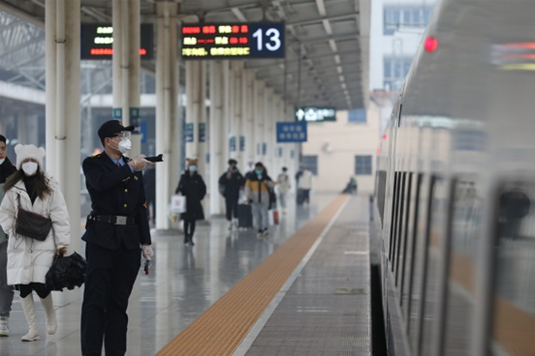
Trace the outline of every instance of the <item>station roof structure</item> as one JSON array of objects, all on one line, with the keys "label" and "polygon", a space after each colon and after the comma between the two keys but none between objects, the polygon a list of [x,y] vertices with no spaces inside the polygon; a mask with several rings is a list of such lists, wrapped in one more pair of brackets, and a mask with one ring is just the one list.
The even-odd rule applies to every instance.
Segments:
[{"label": "station roof structure", "polygon": [[[223,0],[219,1],[199,0],[180,0],[177,16],[182,23],[191,23],[200,21],[221,23],[237,22],[283,21],[286,25],[286,59],[276,59],[246,60],[246,68],[254,69],[257,78],[263,80],[295,106],[332,106],[339,110],[365,108],[368,97],[370,0]],[[45,0],[0,0],[0,11],[12,16],[0,16],[0,80],[40,89],[44,89],[44,26]],[[82,23],[96,23],[111,22],[112,0],[82,0]],[[141,23],[154,22],[156,18],[156,0],[141,0]],[[155,61],[143,61],[142,67],[147,71],[155,72]],[[109,78],[109,74],[103,69],[101,78]]]}]

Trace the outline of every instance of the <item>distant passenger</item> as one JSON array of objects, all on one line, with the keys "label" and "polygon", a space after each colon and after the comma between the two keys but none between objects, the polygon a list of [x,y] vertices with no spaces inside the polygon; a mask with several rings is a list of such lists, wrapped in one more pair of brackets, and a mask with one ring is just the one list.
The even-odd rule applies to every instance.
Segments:
[{"label": "distant passenger", "polygon": [[219,180],[219,184],[226,203],[226,217],[229,224],[229,231],[238,227],[238,216],[237,212],[240,193],[244,186],[245,180],[237,167],[237,161],[231,158],[228,162],[229,166],[227,171],[220,176]]},{"label": "distant passenger", "polygon": [[302,202],[308,204],[310,203],[310,191],[312,188],[312,180],[313,176],[312,172],[305,167],[302,168],[302,173],[299,179],[298,183],[298,187],[303,195],[302,198]]},{"label": "distant passenger", "polygon": [[203,200],[206,194],[206,186],[201,175],[197,171],[197,160],[191,159],[187,159],[187,169],[181,177],[178,185],[174,194],[181,194],[186,197],[186,212],[180,215],[184,222],[184,243],[187,245],[194,246],[193,237],[195,230],[197,220],[204,220],[204,214],[201,201]]},{"label": "distant passenger", "polygon": [[[7,257],[8,237],[0,226],[0,336],[9,336],[9,328],[8,326],[11,308],[14,295],[13,286],[7,285]],[[0,204],[4,196],[4,191],[3,187],[8,177],[17,170],[7,156],[6,138],[2,135],[0,135]]]},{"label": "distant passenger", "polygon": [[[145,172],[143,176],[144,182],[145,196],[147,203],[147,212],[149,217],[149,221],[152,221],[152,223],[155,223],[156,213],[156,175],[155,164],[147,164],[148,169]],[[150,211],[152,207],[152,215]]]},{"label": "distant passenger", "polygon": [[509,189],[501,193],[499,201],[500,205],[499,212],[499,225],[500,229],[499,233],[501,237],[508,237],[512,239],[519,237],[521,221],[529,214],[531,207],[531,203],[530,199],[522,189],[516,186],[515,188]]},{"label": "distant passenger", "polygon": [[288,168],[284,167],[282,169],[282,173],[280,173],[277,179],[277,184],[281,209],[283,214],[286,214],[287,204],[287,195],[291,187],[290,180],[290,179],[287,173],[287,169]]},{"label": "distant passenger", "polygon": [[[45,150],[32,145],[19,145],[14,148],[17,155],[17,171],[8,178],[4,185],[5,195],[0,208],[0,224],[9,237],[8,244],[8,266],[7,281],[9,285],[16,285],[20,293],[21,304],[29,329],[28,333],[22,337],[22,341],[35,341],[40,339],[36,318],[33,291],[40,297],[45,311],[47,322],[47,333],[51,335],[55,334],[57,329],[56,313],[53,304],[51,290],[46,285],[46,275],[53,263],[55,256],[65,254],[70,240],[70,233],[69,216],[64,197],[55,178],[48,173],[44,171],[43,160],[45,156]],[[21,216],[26,216],[25,223],[21,226]],[[36,215],[25,214],[20,215],[23,210],[27,211]],[[39,235],[47,236],[42,240]]]},{"label": "distant passenger", "polygon": [[253,173],[248,176],[245,185],[245,195],[247,199],[252,205],[252,209],[253,217],[256,223],[259,237],[268,235],[268,211],[270,204],[270,196],[269,191],[274,188],[275,184],[267,174],[267,172],[264,166],[260,161],[255,164],[255,169]]}]

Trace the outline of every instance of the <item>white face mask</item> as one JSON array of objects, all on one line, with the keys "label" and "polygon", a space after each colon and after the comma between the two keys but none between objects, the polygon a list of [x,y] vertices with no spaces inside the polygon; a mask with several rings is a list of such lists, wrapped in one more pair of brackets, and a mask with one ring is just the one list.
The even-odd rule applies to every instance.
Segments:
[{"label": "white face mask", "polygon": [[36,174],[38,168],[38,164],[34,162],[27,162],[22,164],[22,169],[27,176],[32,176]]},{"label": "white face mask", "polygon": [[132,143],[131,145],[131,140],[127,138],[122,138],[120,142],[118,144],[118,149],[116,149],[110,145],[113,149],[117,150],[123,154],[125,154],[131,149]]},{"label": "white face mask", "polygon": [[5,162],[5,158],[1,158],[3,159],[0,159],[0,165],[1,165]]},{"label": "white face mask", "polygon": [[118,145],[118,147],[120,152],[124,154],[128,152],[131,148],[132,147],[131,140],[126,138],[122,138]]}]

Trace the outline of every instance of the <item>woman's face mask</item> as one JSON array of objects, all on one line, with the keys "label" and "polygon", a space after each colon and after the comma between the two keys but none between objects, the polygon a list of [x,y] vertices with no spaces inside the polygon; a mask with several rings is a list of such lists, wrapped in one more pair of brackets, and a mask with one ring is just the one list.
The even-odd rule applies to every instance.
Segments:
[{"label": "woman's face mask", "polygon": [[38,168],[38,164],[30,161],[31,162],[26,162],[22,164],[22,169],[27,176],[32,176],[36,174]]},{"label": "woman's face mask", "polygon": [[254,172],[258,175],[262,175],[263,171],[261,170],[257,170]]},{"label": "woman's face mask", "polygon": [[197,171],[197,167],[193,165],[189,167],[189,171],[191,172],[195,172]]}]

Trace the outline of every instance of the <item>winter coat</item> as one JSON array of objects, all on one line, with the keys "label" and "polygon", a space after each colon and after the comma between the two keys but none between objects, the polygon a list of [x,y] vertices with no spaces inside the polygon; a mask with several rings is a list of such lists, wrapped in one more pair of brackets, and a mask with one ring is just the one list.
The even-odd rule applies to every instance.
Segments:
[{"label": "winter coat", "polygon": [[[0,204],[3,199],[4,195],[4,191],[3,186],[9,176],[16,171],[16,169],[8,158],[6,157],[5,161],[0,165]],[[0,244],[7,242],[7,236],[3,229],[0,226]]]},{"label": "winter coat", "polygon": [[259,203],[270,203],[270,190],[274,188],[274,183],[270,177],[264,173],[260,178],[255,174],[249,174],[245,184],[245,195],[248,200],[252,202]]},{"label": "winter coat", "polygon": [[245,179],[238,169],[230,174],[230,178],[226,177],[229,173],[228,171],[222,174],[219,179],[219,185],[224,186],[224,195],[225,199],[233,201],[239,200],[240,191],[243,187],[245,183]]},{"label": "winter coat", "polygon": [[[45,173],[49,186],[52,190],[51,194],[45,196],[44,201],[37,197],[33,206],[22,179],[7,191],[0,207],[0,224],[9,237],[8,244],[7,280],[9,285],[14,285],[34,283],[45,283],[45,277],[53,262],[56,250],[63,247],[67,247],[70,241],[70,230],[69,217],[65,200],[58,183],[53,177]],[[41,242],[15,233],[16,218],[19,206],[17,196],[20,196],[20,203],[23,209],[48,217],[52,220],[52,228],[47,238]]]},{"label": "winter coat", "polygon": [[181,214],[182,219],[187,220],[204,220],[204,214],[201,202],[204,198],[206,194],[206,186],[201,175],[197,174],[190,175],[189,172],[185,172],[181,177],[177,188],[175,192],[177,194],[181,194],[186,197],[186,212]]},{"label": "winter coat", "polygon": [[313,176],[311,171],[307,169],[305,169],[302,173],[302,174],[299,178],[298,183],[298,187],[299,189],[308,190],[312,189],[312,180]]},{"label": "winter coat", "polygon": [[288,192],[289,191],[291,186],[288,174],[284,173],[280,173],[277,179],[277,185],[279,193],[283,194]]}]

